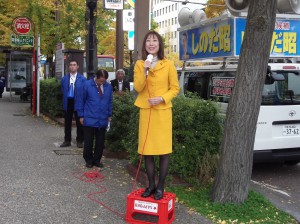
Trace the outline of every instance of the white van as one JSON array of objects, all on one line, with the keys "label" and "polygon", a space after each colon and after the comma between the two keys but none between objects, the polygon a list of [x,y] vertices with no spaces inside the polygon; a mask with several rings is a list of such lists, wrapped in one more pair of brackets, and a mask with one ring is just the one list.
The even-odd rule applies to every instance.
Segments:
[{"label": "white van", "polygon": [[[290,63],[269,63],[271,73],[267,74],[262,96],[262,101],[258,118],[254,149],[254,162],[279,161],[283,161],[290,164],[297,164],[300,160],[300,68],[300,64]],[[221,64],[216,65],[210,65],[194,67],[188,67],[178,70],[179,81],[183,93],[186,93],[187,91],[197,93],[202,99],[213,99],[220,103],[220,111],[225,114],[235,80],[235,73],[237,68],[237,64],[229,64],[225,66]]]}]

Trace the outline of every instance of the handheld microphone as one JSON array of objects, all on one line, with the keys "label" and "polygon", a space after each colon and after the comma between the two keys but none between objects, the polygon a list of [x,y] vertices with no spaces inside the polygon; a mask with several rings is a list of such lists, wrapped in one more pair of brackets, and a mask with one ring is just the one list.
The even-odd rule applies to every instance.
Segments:
[{"label": "handheld microphone", "polygon": [[148,72],[153,59],[153,55],[151,54],[150,53],[147,57],[146,62],[145,60],[146,70],[146,78],[148,76]]}]

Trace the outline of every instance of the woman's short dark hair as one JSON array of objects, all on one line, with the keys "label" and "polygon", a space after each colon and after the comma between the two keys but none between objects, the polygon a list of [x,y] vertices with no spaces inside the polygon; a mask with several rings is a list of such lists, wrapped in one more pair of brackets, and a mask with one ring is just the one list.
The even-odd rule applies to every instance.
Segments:
[{"label": "woman's short dark hair", "polygon": [[96,78],[98,79],[102,77],[106,79],[108,79],[109,74],[108,73],[107,71],[103,69],[99,69],[96,73]]},{"label": "woman's short dark hair", "polygon": [[149,31],[145,36],[143,41],[142,50],[142,59],[145,60],[146,60],[149,53],[147,52],[145,47],[147,38],[152,35],[152,36],[156,36],[158,38],[159,44],[159,50],[157,54],[158,59],[160,60],[164,59],[164,47],[163,40],[160,34],[155,31]]}]

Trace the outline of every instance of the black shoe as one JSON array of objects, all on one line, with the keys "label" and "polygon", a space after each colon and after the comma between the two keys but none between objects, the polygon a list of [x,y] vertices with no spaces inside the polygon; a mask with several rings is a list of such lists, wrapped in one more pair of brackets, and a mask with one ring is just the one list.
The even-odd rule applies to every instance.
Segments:
[{"label": "black shoe", "polygon": [[83,143],[81,142],[77,142],[77,147],[79,148],[83,148]]},{"label": "black shoe", "polygon": [[141,197],[144,197],[145,198],[150,196],[155,193],[155,188],[151,189],[148,187],[148,189],[147,187],[143,193],[142,193]]},{"label": "black shoe", "polygon": [[101,162],[97,163],[94,163],[94,166],[101,168],[105,167],[104,166]]},{"label": "black shoe", "polygon": [[154,198],[155,200],[159,200],[163,198],[163,195],[164,191],[159,189],[156,189],[155,193],[154,194]]},{"label": "black shoe", "polygon": [[86,163],[86,167],[88,168],[92,168],[94,166],[92,164]]},{"label": "black shoe", "polygon": [[71,142],[64,141],[60,146],[61,147],[66,147],[71,146]]}]

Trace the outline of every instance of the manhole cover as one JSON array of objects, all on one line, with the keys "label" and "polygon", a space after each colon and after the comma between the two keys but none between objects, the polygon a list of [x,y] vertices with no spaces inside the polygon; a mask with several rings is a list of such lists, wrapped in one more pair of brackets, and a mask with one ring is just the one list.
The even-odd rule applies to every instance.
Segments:
[{"label": "manhole cover", "polygon": [[13,114],[13,116],[27,116],[24,114]]},{"label": "manhole cover", "polygon": [[52,150],[58,155],[81,155],[83,154],[83,150],[77,149],[67,149],[65,150]]}]

